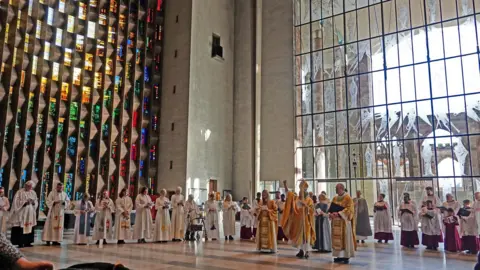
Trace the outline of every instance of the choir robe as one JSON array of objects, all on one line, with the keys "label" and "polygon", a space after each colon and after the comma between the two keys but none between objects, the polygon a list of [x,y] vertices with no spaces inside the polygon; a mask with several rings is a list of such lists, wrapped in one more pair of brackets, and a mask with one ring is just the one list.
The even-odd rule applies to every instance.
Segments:
[{"label": "choir robe", "polygon": [[394,239],[392,231],[392,223],[389,206],[387,202],[381,201],[383,202],[376,202],[374,205],[375,210],[374,211],[374,239],[379,240],[384,240],[386,241]]},{"label": "choir robe", "polygon": [[352,201],[354,201],[355,209],[355,220],[356,224],[355,228],[356,240],[365,240],[370,236],[372,236],[372,232],[370,224],[370,220],[367,201],[363,198],[356,198]]},{"label": "choir robe", "polygon": [[[15,195],[13,201],[9,219],[9,223],[12,228],[11,240],[12,244],[21,246],[30,244],[34,242],[34,234],[33,229],[37,224],[37,217],[36,210],[38,207],[38,201],[37,196],[34,190],[27,191],[22,188]],[[34,205],[30,204],[24,206],[29,200],[33,200]]]},{"label": "choir robe", "polygon": [[475,218],[475,214],[472,209],[469,207],[464,209],[471,212],[469,216],[463,216],[459,217],[460,221],[460,225],[462,246],[462,250],[466,250],[471,253],[476,254],[480,248],[479,244],[479,240],[477,234],[477,224]]},{"label": "choir robe", "polygon": [[185,213],[185,227],[184,231],[186,232],[189,231],[189,225],[192,224],[196,224],[198,223],[198,219],[197,218],[200,211],[196,202],[192,200],[192,201],[187,200],[185,203],[184,209]]},{"label": "choir robe", "polygon": [[331,251],[331,244],[332,246],[331,237],[331,229],[330,222],[328,216],[329,201],[321,201],[315,205],[315,224],[316,240],[313,248],[317,250],[325,252],[327,251]]},{"label": "choir robe", "polygon": [[477,226],[477,235],[480,235],[480,201],[475,201],[472,208],[473,208],[473,211]]},{"label": "choir robe", "polygon": [[[256,210],[260,200],[255,199],[252,204],[251,214],[253,215],[254,220],[258,219],[257,218],[257,215]],[[253,225],[253,231],[252,233],[254,238],[256,237],[257,223],[258,222],[254,222]]]},{"label": "choir robe", "polygon": [[312,200],[309,196],[303,199],[304,207],[299,199],[292,191],[288,191],[286,201],[281,223],[284,232],[293,246],[304,251],[309,251],[312,246],[315,242],[316,238],[314,224],[314,205]]},{"label": "choir robe", "polygon": [[[412,247],[419,244],[418,231],[418,221],[417,219],[418,213],[416,205],[412,200],[408,203],[403,202],[399,207],[397,216],[400,221],[401,233],[401,245],[407,247]],[[410,211],[410,213],[404,210]]]},{"label": "choir robe", "polygon": [[0,198],[0,233],[1,233],[5,234],[7,229],[8,209],[9,211],[10,205],[8,198],[4,196],[3,196],[1,197]]},{"label": "choir robe", "polygon": [[[115,227],[115,239],[120,240],[126,240],[131,238],[131,221],[130,216],[133,209],[133,204],[132,200],[129,196],[125,196],[121,198],[117,198],[116,202]],[[123,215],[126,211],[127,215]]]},{"label": "choir robe", "polygon": [[269,200],[265,202],[261,200],[258,205],[256,210],[257,214],[257,231],[256,242],[257,250],[260,251],[268,250],[268,251],[273,253],[277,252],[277,243],[278,215],[278,207],[274,200]]},{"label": "choir robe", "polygon": [[243,204],[240,213],[240,227],[241,225],[240,234],[240,239],[245,240],[250,240],[252,237],[252,231],[253,223],[255,222],[253,216],[250,211],[252,207],[248,204]]},{"label": "choir robe", "polygon": [[[91,213],[95,211],[94,207],[91,201],[85,202],[82,200],[75,203],[75,208],[74,212],[76,217],[75,221],[74,232],[74,244],[88,244],[88,237],[91,236],[90,229]],[[84,212],[82,215],[82,210]]]},{"label": "choir robe", "polygon": [[94,229],[93,233],[92,240],[97,240],[108,239],[112,238],[113,231],[112,226],[113,222],[112,221],[112,216],[115,211],[115,206],[113,202],[110,198],[105,198],[101,200],[97,200],[95,207],[96,214],[94,224]]},{"label": "choir robe", "polygon": [[422,207],[421,212],[420,210],[419,216],[421,224],[422,236],[422,244],[428,247],[438,248],[438,243],[443,242],[442,235],[442,231],[441,220],[439,210],[435,208],[431,209],[427,209],[426,207]]},{"label": "choir robe", "polygon": [[278,221],[279,219],[278,225],[277,240],[281,241],[286,240],[288,240],[283,231],[283,229],[280,221],[282,220],[283,212],[285,208],[285,201],[283,201],[280,199],[279,198],[276,202],[278,207]]},{"label": "choir robe", "polygon": [[237,202],[229,201],[224,201],[223,204],[223,226],[224,236],[232,236],[236,234],[235,229],[235,216],[238,211],[238,207],[236,203]]},{"label": "choir robe", "polygon": [[205,223],[207,235],[205,238],[218,239],[219,237],[219,231],[218,210],[218,205],[216,201],[212,200],[208,200],[205,204],[205,211],[207,211]]},{"label": "choir robe", "polygon": [[59,242],[63,240],[64,228],[64,212],[70,201],[66,193],[62,191],[60,192],[55,190],[51,191],[46,200],[46,203],[49,210],[44,226],[42,234],[42,241],[52,242]]},{"label": "choir robe", "polygon": [[443,222],[445,230],[444,243],[444,248],[446,251],[453,252],[457,252],[461,250],[461,241],[459,236],[458,229],[459,222],[457,217],[452,215],[453,216],[447,216],[443,218]]},{"label": "choir robe", "polygon": [[331,204],[336,204],[342,206],[344,209],[338,213],[340,217],[333,218],[331,222],[332,232],[332,256],[339,258],[350,258],[355,256],[356,245],[355,236],[353,229],[355,226],[355,221],[354,217],[355,215],[354,202],[350,196],[346,192],[341,196],[337,195],[332,199]]},{"label": "choir robe", "polygon": [[[450,201],[446,201],[442,203],[442,206],[448,209],[450,208],[454,210],[454,216],[457,216],[458,218],[457,214],[461,207],[460,203],[454,200]],[[440,214],[442,214],[442,220],[445,216],[446,218],[446,211],[444,211]],[[442,231],[445,231],[445,226],[442,221]],[[460,226],[457,226],[457,229],[460,235]]]},{"label": "choir robe", "polygon": [[173,209],[172,213],[171,224],[171,235],[173,239],[183,239],[185,235],[185,224],[184,207],[185,206],[181,205],[185,203],[184,197],[182,194],[176,195],[178,194],[174,194],[171,198],[171,204]]},{"label": "choir robe", "polygon": [[434,207],[438,207],[442,206],[442,202],[441,201],[437,195],[434,194],[430,196],[429,195],[425,195],[423,198],[423,203],[425,204],[427,200],[433,201],[432,202],[432,203]]},{"label": "choir robe", "polygon": [[155,232],[154,241],[157,242],[164,241],[168,241],[172,239],[170,233],[171,223],[169,209],[170,203],[167,197],[163,196],[159,196],[156,200],[155,207],[157,211],[155,223]]},{"label": "choir robe", "polygon": [[137,240],[142,239],[148,239],[152,238],[153,226],[153,222],[151,213],[151,209],[154,205],[149,195],[142,194],[138,194],[135,201],[135,206],[136,212],[134,230],[133,234],[133,238]]}]

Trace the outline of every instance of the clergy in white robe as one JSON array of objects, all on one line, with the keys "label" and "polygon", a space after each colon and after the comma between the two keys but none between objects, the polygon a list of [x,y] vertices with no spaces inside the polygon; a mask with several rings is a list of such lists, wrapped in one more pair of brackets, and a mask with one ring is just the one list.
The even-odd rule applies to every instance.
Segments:
[{"label": "clergy in white robe", "polygon": [[175,194],[171,196],[172,214],[171,227],[172,241],[180,241],[184,238],[185,234],[185,224],[184,207],[185,201],[184,197],[181,193],[183,188],[177,186]]},{"label": "clergy in white robe", "polygon": [[64,188],[63,183],[59,182],[56,186],[55,190],[51,191],[46,200],[46,203],[49,210],[45,223],[42,234],[42,241],[45,241],[49,246],[51,241],[53,245],[60,245],[60,243],[63,239],[64,229],[64,216],[66,207],[68,207],[70,201],[67,195],[63,190]]},{"label": "clergy in white robe", "polygon": [[206,217],[205,223],[206,229],[206,234],[205,239],[207,242],[209,238],[213,240],[217,240],[219,237],[219,230],[218,209],[218,204],[215,200],[215,194],[211,193],[208,200],[206,201],[205,206],[205,211],[207,212]]},{"label": "clergy in white robe", "polygon": [[83,245],[88,244],[88,240],[91,235],[91,229],[90,225],[91,221],[91,215],[96,211],[92,203],[89,199],[89,195],[84,193],[83,199],[75,203],[75,207],[74,212],[76,217],[74,231],[74,244]]},{"label": "clergy in white robe", "polygon": [[401,245],[408,248],[412,248],[416,245],[419,245],[418,230],[418,213],[416,204],[410,199],[409,193],[404,193],[403,201],[400,206],[397,214],[400,221],[401,233]]},{"label": "clergy in white robe", "polygon": [[251,206],[248,202],[248,198],[244,197],[242,201],[240,215],[240,239],[243,240],[250,240],[252,237],[252,230],[253,224],[255,221],[252,214],[250,213],[252,207]]},{"label": "clergy in white robe", "polygon": [[103,240],[103,244],[107,244],[106,239],[111,239],[113,235],[113,227],[112,217],[115,212],[115,206],[113,201],[109,198],[108,191],[104,190],[101,194],[97,200],[95,206],[96,213],[94,225],[94,229],[92,239],[97,241],[98,245],[100,240]]},{"label": "clergy in white robe", "polygon": [[24,188],[18,190],[14,197],[9,219],[9,223],[12,228],[11,240],[12,244],[17,245],[20,247],[31,247],[34,240],[34,228],[37,224],[37,219],[36,210],[38,206],[38,201],[37,196],[33,188],[33,181],[27,181]]},{"label": "clergy in white robe", "polygon": [[439,209],[435,208],[432,201],[428,200],[426,202],[426,206],[422,207],[421,212],[420,210],[419,216],[421,224],[422,234],[422,244],[426,246],[428,250],[437,250],[440,242],[443,242],[442,233],[441,218]]},{"label": "clergy in white robe", "polygon": [[0,233],[1,233],[5,234],[7,229],[8,211],[10,207],[10,204],[8,198],[4,195],[5,192],[3,187],[0,187]]},{"label": "clergy in white robe", "polygon": [[460,220],[460,228],[461,234],[462,250],[466,251],[470,254],[477,254],[479,249],[480,245],[479,239],[477,233],[477,224],[475,218],[475,214],[473,210],[470,206],[471,204],[470,200],[463,200],[463,207],[457,212]]},{"label": "clergy in white robe", "polygon": [[160,242],[164,243],[172,239],[170,234],[171,230],[171,223],[169,210],[170,208],[170,202],[166,196],[167,194],[166,190],[162,189],[159,196],[156,200],[155,205],[155,209],[157,209],[155,224],[155,231],[154,242]]},{"label": "clergy in white robe", "polygon": [[230,194],[227,194],[223,203],[223,228],[224,232],[225,240],[234,240],[233,236],[235,235],[235,221],[236,223],[235,216],[238,211],[239,211],[238,206],[236,202],[232,201],[232,198]]},{"label": "clergy in white robe", "polygon": [[194,198],[193,194],[190,194],[186,202],[184,207],[185,215],[185,229],[186,233],[185,236],[185,240],[190,241],[194,241],[196,240],[195,235],[195,231],[192,227],[192,225],[196,225],[200,222],[197,218],[200,212],[198,206],[194,200]]},{"label": "clergy in white robe", "polygon": [[374,239],[378,240],[378,244],[382,242],[382,240],[387,244],[389,240],[393,240],[392,225],[390,210],[388,203],[384,201],[385,194],[379,194],[378,200],[374,205]]},{"label": "clergy in white robe", "polygon": [[285,208],[285,202],[286,198],[285,194],[281,194],[280,197],[280,199],[276,200],[276,203],[278,207],[278,225],[277,240],[280,241],[288,241],[288,238],[286,237],[280,222],[282,220],[283,212]]},{"label": "clergy in white robe", "polygon": [[152,233],[154,228],[153,223],[151,212],[152,207],[153,208],[154,204],[148,194],[148,187],[143,187],[140,191],[136,198],[135,203],[136,213],[133,238],[138,239],[138,243],[146,243],[146,239],[152,238]]},{"label": "clergy in white robe", "polygon": [[[258,192],[257,191],[255,200],[253,200],[252,204],[252,208],[251,212],[255,221],[257,218],[257,214],[256,210],[261,199],[261,192]],[[254,222],[253,227],[253,238],[255,238],[256,237],[257,223],[258,222]]]},{"label": "clergy in white robe", "polygon": [[128,190],[125,188],[123,188],[120,193],[117,199],[115,204],[116,208],[115,221],[115,238],[118,244],[124,244],[126,240],[131,238],[131,221],[130,216],[133,209],[133,203],[131,198],[127,194]]}]

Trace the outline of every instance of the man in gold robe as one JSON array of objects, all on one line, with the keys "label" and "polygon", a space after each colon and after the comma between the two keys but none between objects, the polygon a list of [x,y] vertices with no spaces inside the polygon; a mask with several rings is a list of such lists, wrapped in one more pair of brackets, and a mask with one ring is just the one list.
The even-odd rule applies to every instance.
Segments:
[{"label": "man in gold robe", "polygon": [[262,251],[266,250],[273,253],[277,252],[277,233],[278,223],[277,225],[278,217],[278,207],[275,200],[270,200],[269,196],[269,192],[267,190],[263,190],[262,194],[262,198],[258,204],[256,209],[257,217],[257,232],[256,243],[258,251]]},{"label": "man in gold robe", "polygon": [[293,246],[300,250],[296,256],[300,258],[308,258],[312,245],[315,243],[316,237],[314,226],[314,204],[311,198],[307,196],[306,190],[308,189],[308,185],[305,181],[301,181],[299,193],[297,197],[293,192],[288,190],[287,184],[285,179],[284,184],[285,192],[287,192],[287,197],[281,223],[284,233],[291,242]]},{"label": "man in gold robe", "polygon": [[343,184],[336,184],[336,190],[337,196],[334,197],[329,208],[329,218],[331,219],[332,239],[332,255],[335,257],[333,262],[348,264],[350,258],[354,257],[356,248],[355,234],[353,232],[352,228],[355,228],[354,213],[355,215],[354,203],[351,197],[346,192]]}]

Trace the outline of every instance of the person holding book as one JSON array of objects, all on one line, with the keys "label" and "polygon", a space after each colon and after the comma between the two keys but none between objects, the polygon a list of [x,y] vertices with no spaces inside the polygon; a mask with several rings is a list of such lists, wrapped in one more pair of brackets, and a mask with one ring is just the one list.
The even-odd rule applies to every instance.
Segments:
[{"label": "person holding book", "polygon": [[216,200],[215,202],[215,193],[210,193],[208,199],[205,204],[206,217],[205,222],[206,230],[205,241],[208,241],[209,237],[213,242],[219,238],[219,231],[218,210],[218,204]]},{"label": "person holding book", "polygon": [[426,246],[428,250],[437,250],[440,242],[443,242],[442,235],[442,229],[441,225],[440,212],[438,208],[436,208],[431,200],[426,200],[426,206],[422,207],[419,216],[421,222],[422,236],[422,244]]},{"label": "person holding book", "polygon": [[254,222],[257,222],[257,234],[256,241],[257,251],[267,251],[273,253],[277,253],[277,232],[278,212],[277,214],[278,207],[275,200],[270,200],[269,196],[269,192],[267,190],[263,190],[262,194],[262,198],[258,205],[256,210],[258,219]]},{"label": "person holding book", "polygon": [[254,221],[253,216],[250,212],[252,208],[248,202],[248,198],[247,197],[243,197],[241,205],[240,218],[240,223],[241,227],[240,232],[240,239],[243,240],[250,240],[252,237],[252,229]]},{"label": "person holding book", "polygon": [[454,211],[452,208],[448,208],[445,212],[444,218],[443,219],[443,223],[445,227],[444,245],[444,249],[447,251],[452,252],[457,252],[461,250],[461,243],[458,231],[458,227],[459,223],[458,218],[455,216]]},{"label": "person holding book", "polygon": [[477,236],[477,224],[475,218],[475,214],[470,207],[471,203],[469,199],[463,201],[463,207],[457,212],[460,222],[460,231],[462,236],[461,238],[462,246],[462,250],[467,251],[468,254],[476,254],[479,249],[479,240]]},{"label": "person holding book", "polygon": [[354,203],[352,199],[346,191],[343,184],[336,184],[336,191],[337,195],[332,200],[328,212],[331,220],[332,234],[332,253],[335,263],[343,263],[348,264],[350,259],[355,256],[356,244],[355,239],[355,235],[353,231],[355,227],[355,221],[354,216],[355,214]]},{"label": "person holding book", "polygon": [[325,253],[331,252],[331,228],[329,218],[328,209],[330,202],[326,196],[323,193],[318,196],[319,199],[318,202],[315,206],[315,224],[316,240],[313,248],[320,252]]},{"label": "person holding book", "polygon": [[410,198],[409,193],[404,193],[403,201],[399,207],[398,214],[398,219],[400,220],[401,232],[401,245],[408,248],[413,248],[417,245],[419,245],[418,231],[417,208],[414,202]]},{"label": "person holding book", "polygon": [[382,239],[387,244],[389,240],[393,240],[392,226],[392,222],[390,213],[390,209],[388,203],[384,201],[385,194],[378,194],[378,201],[374,205],[374,229],[375,233],[374,235],[374,239],[378,240],[378,243],[382,243]]},{"label": "person holding book", "polygon": [[314,224],[314,207],[312,199],[307,196],[308,183],[302,180],[300,184],[298,196],[288,189],[286,180],[284,180],[284,186],[287,197],[281,223],[284,232],[295,248],[300,249],[296,256],[299,258],[309,258],[309,251],[315,242],[316,238]]}]

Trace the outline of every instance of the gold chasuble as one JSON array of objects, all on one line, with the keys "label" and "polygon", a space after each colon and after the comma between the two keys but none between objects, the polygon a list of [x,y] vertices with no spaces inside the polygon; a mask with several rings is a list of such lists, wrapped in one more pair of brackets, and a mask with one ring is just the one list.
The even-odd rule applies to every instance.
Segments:
[{"label": "gold chasuble", "polygon": [[[257,233],[256,238],[257,250],[269,250],[272,252],[277,252],[277,232],[278,224],[277,226],[278,214],[278,206],[274,200],[268,200],[265,204],[263,200],[260,200],[256,210],[257,214]],[[267,209],[263,208],[267,205]]]},{"label": "gold chasuble", "polygon": [[333,255],[336,257],[340,257],[349,258],[354,256],[354,252],[356,249],[355,233],[354,233],[352,228],[355,228],[354,211],[354,203],[351,197],[346,193],[342,196],[335,196],[331,202],[332,204],[336,204],[344,208],[342,211],[338,212],[339,216],[332,219],[331,225],[332,235],[332,245]]},{"label": "gold chasuble", "polygon": [[[312,245],[315,243],[316,237],[314,226],[314,204],[311,198],[307,197],[301,200],[293,192],[288,191],[281,223],[284,233],[288,239],[292,241],[292,246],[299,248],[305,243]],[[303,202],[304,206],[300,203]]]}]

